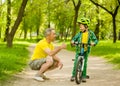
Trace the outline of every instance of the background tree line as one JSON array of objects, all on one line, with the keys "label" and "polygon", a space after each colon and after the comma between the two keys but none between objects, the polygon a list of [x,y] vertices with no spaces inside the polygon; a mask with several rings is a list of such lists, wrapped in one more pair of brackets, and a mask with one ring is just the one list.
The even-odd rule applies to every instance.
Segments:
[{"label": "background tree line", "polygon": [[63,40],[71,39],[79,30],[79,29],[76,23],[77,19],[78,18],[85,17],[90,18],[91,22],[90,26],[89,28],[94,31],[96,35],[99,40],[105,40],[109,39],[113,40],[113,43],[116,43],[117,39],[120,40],[120,0],[38,0],[0,0],[0,39],[6,41],[8,47],[12,47],[14,39],[16,38],[19,39],[39,39],[43,36],[43,32],[45,28],[53,27],[57,30],[58,34],[58,39]]}]

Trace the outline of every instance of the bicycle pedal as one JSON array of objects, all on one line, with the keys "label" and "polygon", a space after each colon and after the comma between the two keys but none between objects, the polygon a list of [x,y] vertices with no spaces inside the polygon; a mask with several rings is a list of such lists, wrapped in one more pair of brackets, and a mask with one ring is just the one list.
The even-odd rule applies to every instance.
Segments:
[{"label": "bicycle pedal", "polygon": [[87,74],[86,79],[89,79],[91,77],[88,75]]},{"label": "bicycle pedal", "polygon": [[72,61],[75,61],[75,59],[72,59]]}]

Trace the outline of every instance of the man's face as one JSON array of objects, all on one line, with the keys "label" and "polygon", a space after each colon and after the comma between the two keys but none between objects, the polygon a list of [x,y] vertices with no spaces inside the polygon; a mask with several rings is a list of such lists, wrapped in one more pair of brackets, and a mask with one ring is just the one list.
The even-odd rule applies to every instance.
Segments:
[{"label": "man's face", "polygon": [[86,29],[84,25],[83,24],[79,24],[80,30],[80,31],[84,32]]},{"label": "man's face", "polygon": [[50,40],[53,41],[55,40],[56,36],[55,30],[52,30],[49,37],[50,37]]}]

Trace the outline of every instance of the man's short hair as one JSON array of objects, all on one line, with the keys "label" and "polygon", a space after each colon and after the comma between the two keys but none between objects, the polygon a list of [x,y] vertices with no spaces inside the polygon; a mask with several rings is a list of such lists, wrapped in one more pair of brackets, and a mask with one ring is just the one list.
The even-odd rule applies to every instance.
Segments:
[{"label": "man's short hair", "polygon": [[45,37],[49,35],[50,34],[52,30],[55,30],[52,28],[47,28],[44,33]]}]

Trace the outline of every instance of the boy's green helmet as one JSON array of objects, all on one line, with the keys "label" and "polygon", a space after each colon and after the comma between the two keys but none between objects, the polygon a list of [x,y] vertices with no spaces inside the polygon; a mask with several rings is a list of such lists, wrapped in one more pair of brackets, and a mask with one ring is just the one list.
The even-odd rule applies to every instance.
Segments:
[{"label": "boy's green helmet", "polygon": [[78,23],[83,24],[89,26],[90,24],[90,20],[87,18],[82,18],[77,20]]}]

